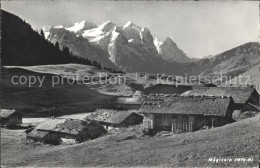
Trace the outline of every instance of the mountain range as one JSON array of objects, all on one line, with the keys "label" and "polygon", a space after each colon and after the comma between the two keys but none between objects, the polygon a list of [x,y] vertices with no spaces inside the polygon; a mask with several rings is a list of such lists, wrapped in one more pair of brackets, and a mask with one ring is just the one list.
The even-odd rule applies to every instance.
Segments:
[{"label": "mountain range", "polygon": [[250,42],[248,43],[247,43],[229,50],[222,53],[218,54],[213,57],[209,59],[202,59],[192,64],[186,69],[187,74],[192,75],[210,76],[219,75],[221,74],[226,76],[230,78],[230,79],[249,70],[250,69],[260,63],[260,46],[258,42]]},{"label": "mountain range", "polygon": [[[94,54],[85,51],[91,51],[88,46],[95,46],[95,49],[103,50],[103,54],[100,59],[96,58],[105,66],[113,65],[127,72],[152,72],[172,74],[177,75],[181,75],[185,74],[190,75],[213,75],[221,73],[232,78],[239,74],[244,72],[251,68],[259,62],[259,44],[255,42],[251,42],[237,47],[219,54],[207,56],[199,60],[190,58],[182,51],[172,39],[168,37],[165,41],[160,41],[152,35],[148,28],[141,27],[129,21],[123,26],[119,26],[110,21],[105,22],[99,26],[86,21],[82,21],[69,26],[51,26],[47,29],[43,28],[46,38],[53,43],[58,42],[62,45],[67,46],[74,52],[80,56],[91,58]],[[88,45],[82,45],[83,41]]]},{"label": "mountain range", "polygon": [[[122,27],[118,26],[109,20],[98,26],[92,23],[86,21],[82,21],[70,26],[55,26],[43,27],[43,30],[47,39],[53,43],[59,42],[58,43],[63,46],[68,46],[73,52],[79,55],[77,56],[92,58],[94,54],[85,52],[89,49],[89,44],[104,51],[102,61],[99,58],[98,61],[107,66],[109,62],[121,69],[128,72],[142,71],[151,72],[161,72],[161,65],[167,65],[165,69],[168,69],[177,62],[183,63],[194,61],[190,58],[172,41],[171,37],[162,42],[152,36],[149,29],[135,25],[135,24],[129,21]],[[156,65],[160,64],[160,66]],[[149,66],[142,66],[147,65]]]},{"label": "mountain range", "polygon": [[[2,65],[34,65],[55,64],[68,63],[72,60],[63,57],[68,57],[62,51],[66,46],[75,55],[81,58],[98,61],[104,67],[114,67],[122,70],[126,72],[136,72],[163,73],[171,75],[193,75],[212,76],[220,73],[229,77],[233,78],[247,71],[260,63],[260,58],[259,43],[255,42],[250,42],[223,52],[218,54],[198,60],[189,58],[177,45],[170,37],[164,41],[160,41],[152,35],[149,29],[136,25],[132,22],[128,22],[123,26],[118,26],[110,21],[105,22],[101,25],[97,25],[86,21],[79,22],[72,25],[48,26],[43,27],[44,38],[32,29],[30,25],[18,17],[2,10],[1,14],[2,26]],[[60,51],[53,45],[58,41]]]}]

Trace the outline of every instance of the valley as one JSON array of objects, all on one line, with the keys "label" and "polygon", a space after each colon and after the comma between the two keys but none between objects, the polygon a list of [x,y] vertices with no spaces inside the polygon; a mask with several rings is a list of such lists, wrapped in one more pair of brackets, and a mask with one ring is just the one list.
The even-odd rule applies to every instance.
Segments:
[{"label": "valley", "polygon": [[[1,48],[0,87],[1,167],[119,167],[255,167],[259,163],[258,147],[260,124],[259,106],[260,82],[260,44],[256,42],[248,42],[219,53],[213,53],[199,59],[192,58],[183,50],[179,46],[170,35],[163,40],[155,37],[148,27],[140,26],[130,21],[122,25],[116,24],[110,20],[99,24],[84,20],[75,23],[46,25],[36,29],[24,20],[13,14],[1,9]],[[214,82],[212,78],[222,76],[220,81]],[[214,162],[212,158],[231,160]],[[242,76],[243,80],[239,81]]]}]

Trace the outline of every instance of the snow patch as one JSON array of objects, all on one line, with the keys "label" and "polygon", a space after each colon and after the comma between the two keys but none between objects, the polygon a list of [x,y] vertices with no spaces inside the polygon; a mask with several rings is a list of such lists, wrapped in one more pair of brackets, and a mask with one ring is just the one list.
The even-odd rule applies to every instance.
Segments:
[{"label": "snow patch", "polygon": [[86,20],[85,22],[85,20],[74,24],[74,26],[67,28],[65,28],[66,30],[71,31],[75,33],[80,30],[84,28]]},{"label": "snow patch", "polygon": [[48,38],[50,34],[50,32],[44,32],[45,39],[49,39]]},{"label": "snow patch", "polygon": [[123,26],[123,29],[130,26],[131,24],[132,26],[132,22],[130,21],[129,21]]},{"label": "snow patch", "polygon": [[133,42],[133,39],[129,39],[128,41],[129,43]]},{"label": "snow patch", "polygon": [[75,23],[72,27],[70,27],[64,28],[67,30],[75,33],[81,30],[87,30],[95,28],[96,26],[95,24],[88,22],[84,20],[83,21]]},{"label": "snow patch", "polygon": [[55,28],[60,29],[65,27],[62,25],[57,26],[53,27]]},{"label": "snow patch", "polygon": [[156,48],[158,53],[160,54],[161,52],[160,46],[164,43],[163,42],[158,40],[158,38],[155,38],[154,40],[154,44]]},{"label": "snow patch", "polygon": [[103,32],[99,27],[97,28],[92,29],[88,30],[85,30],[82,35],[84,38],[88,38],[91,37],[89,38],[93,37],[91,38],[99,36],[103,34]]},{"label": "snow patch", "polygon": [[100,25],[96,28],[91,29],[89,30],[85,30],[82,35],[84,38],[88,38],[90,40],[95,40],[92,38],[98,38],[98,36],[104,36],[104,35],[112,30],[116,27],[116,25],[110,21],[108,21]]}]

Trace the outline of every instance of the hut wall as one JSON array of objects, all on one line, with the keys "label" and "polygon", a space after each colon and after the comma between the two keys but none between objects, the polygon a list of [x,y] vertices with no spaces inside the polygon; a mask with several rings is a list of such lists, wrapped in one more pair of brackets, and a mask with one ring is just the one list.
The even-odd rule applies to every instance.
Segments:
[{"label": "hut wall", "polygon": [[162,114],[152,114],[154,115],[153,122],[153,129],[158,131],[163,130],[163,126],[164,127],[162,123]]},{"label": "hut wall", "polygon": [[166,131],[179,132],[192,131],[194,130],[195,122],[195,118],[194,116],[182,115],[164,114],[146,114],[144,120],[144,127],[148,129],[152,129],[158,131]]},{"label": "hut wall", "polygon": [[153,129],[157,131],[161,131],[163,130],[167,131],[171,131],[171,125],[172,119],[172,115],[162,114],[152,114],[154,115],[153,120]]},{"label": "hut wall", "polygon": [[195,121],[195,117],[191,115],[176,115],[173,119],[171,125],[172,123],[172,132],[184,132],[193,131],[194,129]]},{"label": "hut wall", "polygon": [[234,107],[235,110],[241,110],[241,112],[250,111],[258,111],[258,109],[248,104],[248,103],[258,106],[260,105],[260,100],[258,99],[260,99],[259,95],[257,91],[253,91],[253,92],[246,103],[236,103]]},{"label": "hut wall", "polygon": [[21,124],[22,122],[22,116],[20,115],[13,115],[8,118],[1,118],[0,123],[0,125],[5,125],[9,122],[11,122],[15,124]]},{"label": "hut wall", "polygon": [[241,110],[243,108],[244,104],[238,103],[234,103],[233,107],[235,111],[236,110]]},{"label": "hut wall", "polygon": [[225,117],[221,117],[205,116],[196,116],[196,118],[194,128],[195,132],[197,130],[199,130],[203,128],[203,126],[209,127],[207,128],[212,128],[222,126],[227,124],[233,122],[232,119],[233,118]]},{"label": "hut wall", "polygon": [[189,115],[159,114],[145,114],[144,121],[143,119],[144,127],[144,128],[149,129],[151,129],[157,131],[170,131],[178,133],[181,132],[187,132],[199,130],[203,128],[204,126],[208,128],[216,127],[225,125],[226,124],[232,122],[230,118],[224,117],[202,116],[204,115]]},{"label": "hut wall", "polygon": [[61,143],[61,141],[60,137],[64,137],[60,135],[62,134],[60,134],[56,132],[50,132],[45,138],[44,136],[44,140],[42,140],[44,143],[49,144],[57,145]]},{"label": "hut wall", "polygon": [[211,127],[211,120],[212,122],[211,117],[208,117],[200,115],[198,116],[196,116],[194,126],[194,130],[199,130],[204,126]]},{"label": "hut wall", "polygon": [[258,106],[260,105],[259,100],[259,93],[258,95],[257,91],[254,91],[246,103],[246,104],[243,105],[241,109],[242,112],[247,111],[258,111],[258,109],[248,104],[248,103]]},{"label": "hut wall", "polygon": [[[241,108],[241,112],[250,111],[260,111],[258,109],[254,107],[247,103]],[[252,103],[251,102],[251,104],[252,104]]]},{"label": "hut wall", "polygon": [[139,115],[131,114],[133,115],[131,115],[126,119],[118,126],[121,126],[126,127],[127,126],[139,124],[143,122],[143,116]]},{"label": "hut wall", "polygon": [[254,91],[250,97],[248,101],[253,104],[259,105],[260,103],[259,101],[260,97],[259,99],[260,96],[257,91]]},{"label": "hut wall", "polygon": [[204,126],[211,128],[212,126],[215,127],[223,125],[226,125],[223,122],[222,125],[217,117],[211,117],[203,116],[197,115],[199,116],[187,115],[181,115],[161,114],[157,114],[155,115],[154,116],[154,127],[153,129],[157,131],[163,131],[182,132],[186,132],[198,130],[202,128]]},{"label": "hut wall", "polygon": [[1,118],[0,121],[0,125],[4,126],[4,124],[5,126],[8,120],[7,118]]},{"label": "hut wall", "polygon": [[14,122],[16,124],[21,124],[22,122],[22,116],[20,115],[15,115],[10,117],[9,122]]},{"label": "hut wall", "polygon": [[95,125],[96,124],[90,124],[92,125],[88,125],[88,127],[83,129],[77,136],[77,141],[82,142],[80,141],[85,141],[89,139],[93,139],[98,137],[106,133],[107,133],[107,131],[103,126],[99,124]]},{"label": "hut wall", "polygon": [[154,129],[154,114],[144,114],[143,125],[144,129]]}]

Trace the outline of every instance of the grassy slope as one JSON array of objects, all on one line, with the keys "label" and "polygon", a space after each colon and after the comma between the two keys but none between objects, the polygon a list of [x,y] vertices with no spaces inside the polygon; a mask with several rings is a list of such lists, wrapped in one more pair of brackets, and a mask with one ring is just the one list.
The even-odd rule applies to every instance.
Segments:
[{"label": "grassy slope", "polygon": [[[103,76],[107,75],[108,78],[112,76],[125,76],[122,74],[114,74],[107,71],[106,70],[98,69],[94,67],[85,65],[73,64],[65,64],[61,65],[52,66],[54,65],[43,66],[39,66],[27,67],[25,68],[27,69],[38,72],[46,72],[54,74],[60,74],[64,76],[76,76],[77,74],[80,76],[89,76],[87,77],[98,76],[100,74]],[[126,75],[126,80],[125,84],[127,84],[125,86],[123,80],[121,83],[117,84],[110,84],[108,80],[108,84],[99,84],[91,85],[90,87],[95,90],[101,93],[112,95],[123,95],[128,96],[132,94],[133,94],[133,89],[128,86],[127,85],[129,79]]]},{"label": "grassy slope", "polygon": [[[52,82],[51,82],[53,74],[49,74],[48,72],[35,72],[21,68],[17,67],[15,68],[4,68],[1,74],[1,78],[0,85],[1,88],[0,93],[0,100],[1,108],[29,109],[39,108],[44,107],[56,107],[55,112],[68,113],[72,113],[92,111],[100,104],[108,104],[109,101],[114,101],[115,97],[113,96],[102,94],[89,88],[87,85],[76,85],[78,84],[70,85],[64,81],[64,84],[59,84],[54,87],[51,86]],[[32,87],[28,87],[28,85],[24,85],[20,84],[19,85],[15,85],[11,83],[11,79],[13,75],[24,76],[28,77],[31,76],[35,76],[46,77],[43,84],[43,87],[39,88],[39,83],[34,84]]]},{"label": "grassy slope", "polygon": [[[156,89],[161,89],[156,86],[157,82],[157,74],[151,74],[147,73],[147,78],[145,78],[144,73],[134,73],[118,74],[114,74],[104,70],[101,70],[91,66],[75,64],[62,64],[58,65],[54,65],[34,66],[24,67],[18,66],[21,68],[35,72],[40,73],[47,73],[64,76],[71,76],[76,77],[77,75],[82,76],[89,76],[87,77],[97,76],[102,73],[102,76],[107,75],[108,78],[112,76],[120,77],[124,77],[125,80],[121,80],[120,83],[114,84],[110,84],[108,79],[108,84],[100,84],[90,85],[91,88],[101,93],[112,95],[122,95],[129,96],[134,94],[135,90],[139,90],[145,93],[156,91]],[[172,88],[168,85],[169,89],[174,92],[176,91],[178,94],[178,90],[182,91],[182,89],[178,89]],[[185,83],[189,85],[188,81],[183,82]],[[177,84],[174,81],[173,84]],[[199,82],[195,83],[199,85]],[[180,81],[177,82],[180,84]]]},{"label": "grassy slope", "polygon": [[260,56],[259,47],[260,47],[259,43],[255,42],[250,42],[234,48],[219,54],[212,58],[208,59],[204,59],[197,61],[194,65],[189,67],[188,70],[189,70],[188,74],[199,75],[204,76],[208,75],[213,76],[218,76],[222,72],[223,76],[227,76],[231,79],[239,75],[240,74],[245,72],[260,62],[260,59],[259,54]]},{"label": "grassy slope", "polygon": [[[252,167],[258,165],[258,145],[260,130],[260,115],[221,127],[209,130],[205,130],[192,133],[181,134],[163,138],[157,138],[141,137],[136,139],[122,140],[131,134],[136,134],[137,131],[131,131],[127,129],[120,132],[108,135],[85,143],[68,146],[52,146],[31,144],[26,141],[24,137],[25,135],[19,131],[2,130],[2,164],[8,166],[176,166],[214,166],[218,167],[223,166],[239,166],[243,167],[248,166]],[[212,164],[207,161],[209,157],[215,157],[227,158],[242,157],[254,157],[254,163],[231,163],[227,164],[219,163]]]},{"label": "grassy slope", "polygon": [[[257,65],[252,68],[244,73],[241,74],[242,77],[240,79],[237,77],[227,82],[227,85],[233,84],[235,86],[243,86],[243,84],[247,82],[249,83],[254,85],[260,94],[260,64],[258,65]],[[249,76],[251,80],[247,81]],[[239,83],[240,80],[242,84]]]}]

